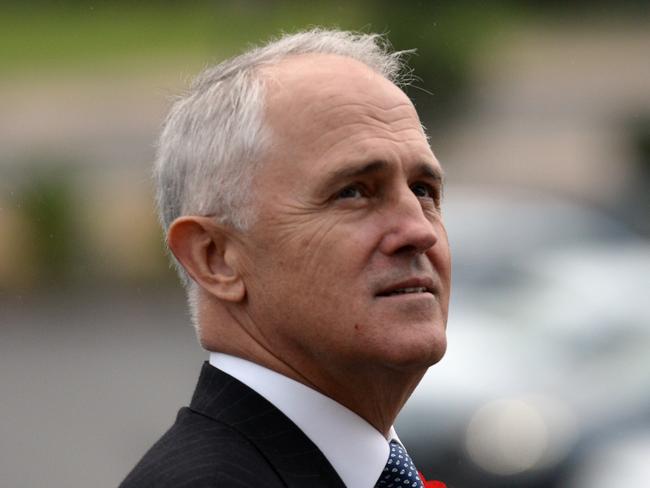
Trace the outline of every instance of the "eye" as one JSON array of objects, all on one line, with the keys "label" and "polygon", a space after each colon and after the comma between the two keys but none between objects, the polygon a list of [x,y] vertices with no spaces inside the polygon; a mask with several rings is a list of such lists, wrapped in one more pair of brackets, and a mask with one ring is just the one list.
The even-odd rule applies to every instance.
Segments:
[{"label": "eye", "polygon": [[433,209],[440,210],[441,206],[441,189],[437,186],[432,185],[426,182],[415,182],[410,188],[416,197],[421,200],[423,207],[427,207]]},{"label": "eye", "polygon": [[415,195],[419,198],[430,198],[435,200],[436,196],[436,192],[432,186],[426,183],[419,182],[412,185],[411,189]]},{"label": "eye", "polygon": [[337,199],[354,199],[364,197],[362,189],[359,185],[351,185],[344,188],[337,193],[336,196]]}]

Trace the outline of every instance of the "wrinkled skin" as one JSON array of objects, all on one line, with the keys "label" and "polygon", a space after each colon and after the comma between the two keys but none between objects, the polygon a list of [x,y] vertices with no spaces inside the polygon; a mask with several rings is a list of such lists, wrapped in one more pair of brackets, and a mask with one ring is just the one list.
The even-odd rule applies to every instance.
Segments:
[{"label": "wrinkled skin", "polygon": [[[446,348],[446,326],[450,286],[450,254],[441,212],[441,169],[428,144],[413,104],[400,89],[356,60],[330,55],[306,55],[289,58],[264,70],[267,89],[267,121],[272,131],[271,148],[254,180],[254,200],[259,216],[250,230],[238,237],[237,265],[245,288],[245,298],[228,312],[243,330],[241,344],[230,350],[312,386],[354,410],[384,434],[428,367],[442,358]],[[406,283],[410,287],[426,287],[428,291],[387,296],[383,293]]]}]

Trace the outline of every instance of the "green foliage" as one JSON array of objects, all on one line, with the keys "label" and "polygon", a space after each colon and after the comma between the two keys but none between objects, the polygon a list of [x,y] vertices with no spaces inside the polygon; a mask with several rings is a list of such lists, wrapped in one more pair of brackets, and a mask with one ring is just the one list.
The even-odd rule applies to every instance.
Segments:
[{"label": "green foliage", "polygon": [[25,216],[31,228],[35,265],[40,285],[62,284],[70,280],[75,270],[75,255],[79,254],[79,240],[74,216],[78,212],[73,203],[74,189],[67,172],[60,165],[48,170],[39,170],[31,178],[18,199],[20,209]]},{"label": "green foliage", "polygon": [[181,56],[194,61],[207,55],[208,47],[206,34],[211,25],[210,16],[205,10],[189,10],[166,8],[157,9],[151,6],[121,7],[77,7],[67,6],[62,8],[45,7],[30,9],[25,8],[8,10],[0,18],[0,69],[7,74],[51,74],[75,72],[92,72],[96,70],[116,71],[135,68],[150,69],[166,59],[177,61]]},{"label": "green foliage", "polygon": [[250,44],[260,42],[281,31],[291,31],[309,25],[335,25],[339,18],[346,19],[340,27],[357,28],[363,15],[357,4],[342,3],[336,8],[335,3],[281,2],[203,2],[94,2],[90,4],[83,2],[30,2],[5,9],[0,17],[0,70],[6,74],[28,74],[109,71],[120,73],[126,69],[148,71],[161,65],[166,66],[181,64],[190,68],[197,68],[240,51]]},{"label": "green foliage", "polygon": [[316,25],[356,30],[385,32],[396,49],[418,49],[411,61],[415,73],[421,80],[409,92],[421,110],[429,114],[427,119],[445,115],[467,85],[468,71],[472,58],[485,47],[490,36],[512,22],[514,9],[503,2],[397,2],[390,0],[371,0],[314,2],[250,0],[246,1],[144,2],[128,2],[32,1],[8,7],[0,18],[0,71],[8,75],[67,73],[71,72],[129,74],[139,70],[150,71],[162,66],[184,72],[194,72],[204,65],[241,51],[249,45],[261,42],[283,31],[288,32]]}]

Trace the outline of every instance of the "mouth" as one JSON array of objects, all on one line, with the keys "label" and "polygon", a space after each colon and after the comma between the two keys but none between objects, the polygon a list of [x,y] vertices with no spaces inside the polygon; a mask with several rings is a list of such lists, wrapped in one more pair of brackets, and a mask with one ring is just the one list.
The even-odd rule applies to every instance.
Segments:
[{"label": "mouth", "polygon": [[380,292],[375,295],[378,297],[387,297],[401,295],[434,295],[434,290],[432,280],[427,278],[428,279],[414,279],[407,282],[397,283],[381,290]]}]

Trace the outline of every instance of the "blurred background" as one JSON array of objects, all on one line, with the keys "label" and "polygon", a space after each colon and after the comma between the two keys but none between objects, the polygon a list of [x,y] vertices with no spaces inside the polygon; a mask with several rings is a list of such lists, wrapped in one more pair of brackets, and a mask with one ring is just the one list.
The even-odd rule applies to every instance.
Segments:
[{"label": "blurred background", "polygon": [[184,303],[184,295],[168,265],[153,208],[150,169],[156,135],[173,98],[201,68],[281,32],[317,25],[386,33],[396,49],[418,48],[411,61],[419,80],[408,90],[429,130],[432,147],[448,173],[444,211],[454,255],[454,285],[447,357],[431,369],[398,420],[398,432],[427,477],[445,481],[450,488],[530,487],[589,488],[650,486],[650,218],[650,7],[647,1],[551,1],[437,2],[355,1],[301,2],[275,1],[60,1],[3,2],[0,18],[0,486],[14,488],[116,486],[146,450],[172,422],[179,407],[188,403],[206,353],[197,346]]}]

